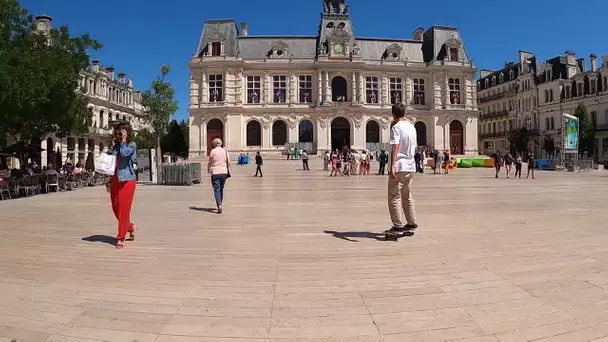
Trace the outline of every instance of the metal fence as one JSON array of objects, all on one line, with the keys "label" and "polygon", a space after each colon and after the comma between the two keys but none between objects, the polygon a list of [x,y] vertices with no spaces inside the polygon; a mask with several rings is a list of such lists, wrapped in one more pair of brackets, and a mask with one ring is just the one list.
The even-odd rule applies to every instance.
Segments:
[{"label": "metal fence", "polygon": [[160,168],[161,168],[159,184],[164,185],[184,185],[188,186],[194,184],[199,184],[201,181],[201,163],[174,163],[172,164],[161,164]]}]

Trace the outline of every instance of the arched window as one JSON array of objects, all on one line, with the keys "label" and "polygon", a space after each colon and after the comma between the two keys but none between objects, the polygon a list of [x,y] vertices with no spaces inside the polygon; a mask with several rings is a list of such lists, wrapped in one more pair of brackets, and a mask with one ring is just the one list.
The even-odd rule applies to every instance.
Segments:
[{"label": "arched window", "polygon": [[553,94],[553,89],[552,89],[550,90],[549,91],[549,100],[551,103],[554,99]]},{"label": "arched window", "polygon": [[246,138],[247,146],[261,146],[262,144],[261,126],[259,122],[255,120],[252,120],[247,124],[246,129]]},{"label": "arched window", "polygon": [[545,98],[545,102],[549,102],[549,91],[547,90],[544,91]]},{"label": "arched window", "polygon": [[550,130],[554,130],[555,129],[554,126],[554,119],[552,116],[550,119]]},{"label": "arched window", "polygon": [[380,143],[380,127],[378,123],[374,120],[370,120],[366,125],[366,143]]},{"label": "arched window", "polygon": [[282,146],[286,144],[287,142],[287,124],[284,122],[286,121],[278,120],[276,121],[275,121],[272,127],[272,145],[275,146]]}]

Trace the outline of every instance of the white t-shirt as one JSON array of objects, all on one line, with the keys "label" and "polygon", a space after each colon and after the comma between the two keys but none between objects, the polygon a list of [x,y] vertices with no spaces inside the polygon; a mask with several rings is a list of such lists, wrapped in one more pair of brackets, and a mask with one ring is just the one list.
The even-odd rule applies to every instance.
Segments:
[{"label": "white t-shirt", "polygon": [[417,137],[416,130],[413,124],[406,120],[400,120],[391,128],[390,139],[390,146],[397,145],[399,146],[395,166],[395,172],[416,172],[416,167],[414,157],[417,146]]}]

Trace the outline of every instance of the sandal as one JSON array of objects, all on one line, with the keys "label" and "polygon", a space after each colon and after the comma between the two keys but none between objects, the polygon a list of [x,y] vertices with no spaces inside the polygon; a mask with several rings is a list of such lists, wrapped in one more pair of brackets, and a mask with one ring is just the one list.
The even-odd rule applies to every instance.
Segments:
[{"label": "sandal", "polygon": [[116,245],[115,244],[116,249],[120,249],[124,248],[125,244],[124,246],[124,241],[122,240],[117,240]]},{"label": "sandal", "polygon": [[129,238],[125,240],[130,241],[135,241],[135,236],[134,232],[137,228],[138,227],[134,224],[131,224],[131,227],[129,231],[128,230],[129,236]]}]

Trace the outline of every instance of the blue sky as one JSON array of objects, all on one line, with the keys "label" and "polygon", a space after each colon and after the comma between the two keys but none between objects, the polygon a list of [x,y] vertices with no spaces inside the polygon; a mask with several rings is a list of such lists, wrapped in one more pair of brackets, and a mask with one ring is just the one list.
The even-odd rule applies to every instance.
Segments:
[{"label": "blue sky", "polygon": [[[135,88],[146,89],[158,73],[160,65],[169,64],[173,68],[169,80],[174,85],[180,108],[176,114],[177,119],[187,118],[188,94],[188,60],[195,51],[204,20],[230,18],[239,22],[249,22],[249,35],[315,35],[317,31],[323,0],[234,0],[230,1],[188,0],[165,1],[157,0],[107,0],[102,2],[77,0],[21,0],[22,5],[35,15],[43,13],[53,17],[54,25],[68,25],[72,34],[88,33],[104,45],[103,49],[93,53],[92,57],[101,59],[102,65],[113,65],[117,72],[123,71],[133,78]],[[589,0],[578,3],[567,0],[537,0],[529,3],[508,1],[482,0],[449,1],[445,0],[425,1],[391,0],[348,0],[356,36],[402,38],[409,38],[417,26],[427,28],[432,25],[456,26],[460,29],[465,47],[478,68],[498,69],[507,61],[515,61],[518,49],[533,52],[543,61],[570,49],[587,60],[592,51],[599,56],[608,53],[606,18],[608,11],[608,0]]]}]

